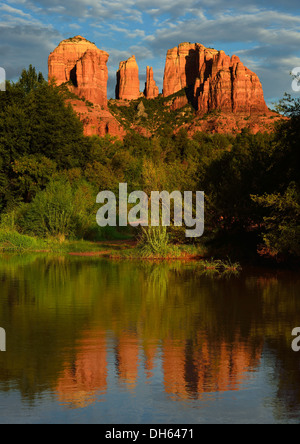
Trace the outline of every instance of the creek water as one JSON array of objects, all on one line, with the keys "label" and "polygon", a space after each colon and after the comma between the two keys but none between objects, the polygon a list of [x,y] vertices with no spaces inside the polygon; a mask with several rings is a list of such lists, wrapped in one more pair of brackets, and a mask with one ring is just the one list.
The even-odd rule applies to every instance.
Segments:
[{"label": "creek water", "polygon": [[300,273],[259,269],[244,269],[238,276],[204,273],[198,263],[113,261],[96,258],[2,255],[0,259],[0,326],[6,330],[6,352],[0,352],[0,423],[15,423],[187,424],[210,423],[300,423],[300,354],[292,350],[292,330],[300,324]]}]

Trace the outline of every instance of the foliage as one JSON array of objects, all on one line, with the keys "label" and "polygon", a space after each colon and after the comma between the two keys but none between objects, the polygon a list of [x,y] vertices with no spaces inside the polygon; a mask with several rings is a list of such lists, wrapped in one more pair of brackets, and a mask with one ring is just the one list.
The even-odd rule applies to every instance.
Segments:
[{"label": "foliage", "polygon": [[[144,190],[150,198],[151,191],[193,191],[200,190],[205,192],[205,234],[200,244],[212,248],[223,244],[225,252],[230,248],[256,251],[263,238],[266,248],[288,255],[299,255],[299,236],[300,102],[286,95],[277,108],[289,118],[278,124],[274,134],[252,134],[246,129],[236,136],[228,135],[196,133],[191,137],[185,128],[179,128],[194,118],[195,112],[190,104],[179,110],[170,109],[172,101],[190,93],[183,90],[168,98],[160,96],[154,100],[138,99],[121,106],[115,101],[109,101],[109,109],[128,130],[123,142],[109,137],[84,137],[82,124],[66,100],[71,97],[66,86],[49,85],[31,65],[28,70],[23,70],[20,80],[15,84],[8,82],[6,94],[0,94],[0,212],[2,229],[41,236],[95,239],[122,235],[116,230],[101,230],[95,223],[95,202],[98,191],[111,190],[118,195],[119,183],[127,182],[129,191]],[[171,227],[167,235],[159,232],[144,233],[146,254],[155,254],[159,249],[166,255],[171,242],[187,243],[183,228]],[[139,134],[138,128],[142,128],[147,136]]]},{"label": "foliage", "polygon": [[37,250],[43,246],[42,242],[34,237],[26,236],[22,235],[15,231],[7,230],[0,229],[0,251],[11,252],[9,251],[16,252],[21,252]]},{"label": "foliage", "polygon": [[22,71],[21,76],[18,82],[17,83],[17,87],[24,91],[25,95],[36,89],[41,85],[45,85],[46,82],[41,72],[37,73],[36,74],[36,69],[30,65],[29,66],[28,70],[24,69]]},{"label": "foliage", "polygon": [[209,260],[204,260],[199,263],[200,269],[200,275],[213,275],[215,276],[234,275],[238,276],[242,269],[240,264],[238,262],[234,263],[229,259],[223,261],[221,260],[214,260],[213,258]]},{"label": "foliage", "polygon": [[291,183],[283,195],[279,194],[267,194],[263,196],[254,196],[252,199],[268,210],[268,216],[264,216],[265,229],[265,233],[263,237],[265,244],[270,251],[283,254],[290,255],[300,256],[300,191],[295,183]]},{"label": "foliage", "polygon": [[73,236],[82,237],[88,230],[91,226],[91,222],[93,221],[92,214],[95,207],[94,198],[94,194],[91,188],[87,183],[81,182],[72,185],[66,178],[63,177],[51,180],[45,190],[39,192],[33,200],[28,206],[21,224],[25,232],[33,233],[43,237],[48,236],[64,237]]},{"label": "foliage", "polygon": [[167,228],[162,226],[156,227],[150,226],[146,228],[142,228],[142,232],[139,238],[138,248],[140,252],[142,257],[146,257],[146,258],[174,256],[179,254],[179,250],[175,247],[170,244],[169,236],[167,232]]},{"label": "foliage", "polygon": [[[127,130],[129,130],[134,126],[140,126],[147,129],[152,133],[162,135],[165,130],[169,128],[173,130],[183,124],[191,122],[195,115],[195,111],[190,103],[183,108],[175,110],[170,109],[170,106],[175,98],[187,95],[189,93],[184,89],[172,96],[165,98],[160,96],[154,99],[148,99],[142,98],[126,103],[126,105],[121,105],[114,100],[109,101],[109,108],[112,113]],[[139,112],[139,107],[142,102],[144,111],[141,116]]]}]

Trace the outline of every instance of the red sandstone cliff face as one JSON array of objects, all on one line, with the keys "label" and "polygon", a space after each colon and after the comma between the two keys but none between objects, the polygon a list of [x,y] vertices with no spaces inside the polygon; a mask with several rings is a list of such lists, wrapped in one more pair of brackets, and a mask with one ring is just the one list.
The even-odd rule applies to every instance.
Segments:
[{"label": "red sandstone cliff face", "polygon": [[80,120],[82,121],[85,135],[88,136],[98,135],[100,137],[104,137],[105,135],[109,135],[113,137],[117,137],[122,140],[126,134],[126,132],[122,126],[112,114],[108,110],[104,110],[99,106],[97,105],[93,107],[88,106],[87,104],[80,100],[70,100],[70,103],[77,114]]},{"label": "red sandstone cliff face", "polygon": [[243,113],[250,115],[269,113],[265,102],[263,93],[262,86],[257,75],[244,66],[237,56],[230,57],[226,55],[224,51],[218,51],[214,49],[206,48],[200,44],[181,43],[179,46],[168,51],[167,55],[164,79],[163,93],[165,97],[173,94],[187,87],[192,91],[193,101],[200,114],[204,114],[213,110],[220,110],[224,112]]},{"label": "red sandstone cliff face", "polygon": [[107,62],[109,57],[108,53],[99,49],[92,43],[80,36],[74,38],[62,41],[56,49],[50,54],[48,62],[49,74],[49,81],[54,80],[57,85],[65,83],[69,83],[69,88],[78,96],[105,108],[107,107],[107,87],[108,75]]},{"label": "red sandstone cliff face", "polygon": [[159,96],[159,89],[157,86],[155,80],[154,82],[153,68],[148,66],[147,65],[146,81],[144,94],[147,99],[153,99]]},{"label": "red sandstone cliff face", "polygon": [[137,100],[140,96],[140,92],[139,71],[135,56],[131,56],[127,61],[120,62],[119,71],[118,69],[117,75],[116,98],[120,100]]},{"label": "red sandstone cliff face", "polygon": [[[223,51],[207,48],[200,44],[183,43],[168,51],[165,70],[163,95],[167,97],[185,88],[189,89],[188,94],[170,98],[165,105],[172,110],[185,107],[190,100],[198,111],[192,123],[186,125],[189,134],[200,131],[238,134],[244,126],[255,132],[262,130],[271,132],[275,122],[281,117],[269,112],[264,100],[262,86],[257,75],[246,68],[237,56],[229,57]],[[104,136],[108,134],[122,139],[126,133],[122,125],[107,109],[107,91],[108,71],[106,66],[109,55],[82,37],[78,36],[62,42],[49,56],[49,81],[54,79],[57,84],[67,83],[70,90],[80,97],[84,97],[94,105],[75,99],[69,100],[83,124],[85,134]],[[139,90],[139,71],[134,55],[129,60],[120,63],[120,68],[117,74],[116,103],[120,106],[129,106],[129,101],[144,96]],[[153,69],[147,66],[147,78],[144,94],[147,99],[153,99],[160,94],[153,77]],[[133,129],[147,136],[151,136],[148,130],[137,125]],[[213,110],[219,110],[208,118],[203,118],[203,114]]]},{"label": "red sandstone cliff face", "polygon": [[93,104],[93,107],[80,100],[73,99],[69,101],[78,115],[79,119],[83,122],[84,132],[86,136],[97,135],[101,137],[107,135],[116,136],[120,138],[124,137],[125,131],[116,119],[107,109],[107,87],[108,75],[107,62],[109,57],[108,53],[99,49],[92,43],[80,36],[70,39],[62,41],[56,49],[50,54],[48,63],[49,69],[49,82],[54,80],[57,85],[67,83],[70,90],[76,94],[79,98],[84,98]]}]

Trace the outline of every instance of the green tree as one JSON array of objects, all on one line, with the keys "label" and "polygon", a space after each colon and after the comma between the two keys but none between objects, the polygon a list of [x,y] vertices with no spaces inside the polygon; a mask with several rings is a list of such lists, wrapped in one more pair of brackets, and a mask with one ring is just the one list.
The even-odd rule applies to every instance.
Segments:
[{"label": "green tree", "polygon": [[264,211],[264,219],[262,235],[265,244],[268,249],[273,252],[286,255],[300,256],[300,181],[299,177],[300,159],[300,100],[291,98],[288,94],[284,98],[279,104],[278,109],[290,118],[280,123],[277,128],[275,149],[272,156],[272,190],[252,197],[252,200],[260,206]]},{"label": "green tree", "polygon": [[51,180],[45,190],[39,192],[28,207],[21,223],[25,232],[32,233],[45,237],[49,236],[62,237],[83,237],[85,233],[91,226],[95,219],[95,200],[94,191],[91,186],[82,180],[71,184],[64,176]]},{"label": "green tree", "polygon": [[265,233],[263,237],[264,242],[268,249],[273,253],[278,253],[288,255],[300,256],[300,191],[295,183],[291,183],[284,194],[267,194],[263,196],[254,196],[253,200],[262,206],[267,209],[268,215],[264,217],[264,229]]},{"label": "green tree", "polygon": [[30,65],[29,66],[28,70],[24,69],[23,70],[20,78],[16,85],[18,87],[23,90],[25,94],[27,94],[31,91],[35,89],[42,84],[45,84],[45,80],[42,73],[41,72],[37,73],[35,68]]}]

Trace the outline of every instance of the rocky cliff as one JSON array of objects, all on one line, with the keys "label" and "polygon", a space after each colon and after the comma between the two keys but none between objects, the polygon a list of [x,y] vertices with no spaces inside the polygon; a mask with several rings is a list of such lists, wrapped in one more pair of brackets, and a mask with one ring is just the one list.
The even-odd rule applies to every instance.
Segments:
[{"label": "rocky cliff", "polygon": [[269,112],[264,99],[262,86],[257,75],[244,66],[237,56],[228,57],[224,51],[218,51],[214,49],[207,48],[200,44],[181,43],[178,47],[169,50],[167,54],[164,78],[163,95],[167,97],[185,88],[196,109],[202,114],[215,110],[220,110],[223,112],[244,113],[249,115],[254,114],[263,114]]},{"label": "rocky cliff", "polygon": [[134,55],[126,61],[120,62],[119,69],[117,73],[116,99],[121,100],[137,100],[140,96],[140,92],[139,71],[137,63]]},{"label": "rocky cliff", "polygon": [[59,45],[50,55],[48,61],[48,74],[49,82],[54,81],[58,85],[67,84],[70,91],[80,98],[87,101],[79,100],[75,98],[69,99],[70,102],[84,126],[84,133],[89,136],[95,134],[102,137],[108,134],[112,136],[117,136],[121,138],[125,135],[124,129],[115,118],[108,110],[107,101],[107,89],[108,75],[107,62],[109,57],[108,53],[99,49],[92,43],[80,36],[62,41]]},{"label": "rocky cliff", "polygon": [[[107,93],[108,72],[107,65],[109,55],[81,36],[62,41],[49,57],[49,81],[54,80],[57,85],[65,84],[77,97],[68,99],[83,123],[86,136],[96,134],[100,136],[109,135],[123,138],[128,129],[140,132],[148,137],[155,133],[155,123],[151,129],[145,125],[145,116],[151,116],[151,122],[157,121],[157,125],[164,125],[164,116],[170,122],[170,113],[174,113],[174,132],[181,126],[180,121],[186,121],[185,126],[191,135],[197,131],[230,133],[237,134],[247,126],[252,132],[265,131],[272,131],[275,121],[281,117],[269,111],[265,102],[261,83],[257,75],[244,66],[237,56],[230,57],[223,51],[207,48],[200,44],[183,43],[167,52],[163,86],[163,95],[166,99],[159,100],[146,112],[141,112],[141,104],[135,100],[154,99],[159,96],[159,90],[154,79],[152,67],[147,67],[146,80],[144,94],[140,92],[139,71],[135,56],[130,57],[127,61],[121,62],[117,73],[116,100],[110,100],[108,110]],[[204,115],[213,111],[207,119]],[[141,125],[142,116],[144,120]]]},{"label": "rocky cliff", "polygon": [[146,76],[146,80],[144,94],[147,99],[153,99],[159,96],[159,89],[156,84],[155,79],[154,81],[153,68],[148,66],[147,67]]},{"label": "rocky cliff", "polygon": [[57,85],[68,83],[69,89],[78,96],[107,109],[107,87],[108,75],[107,62],[109,57],[108,53],[99,49],[92,43],[79,35],[74,38],[62,41],[56,49],[50,54],[48,62],[48,73],[49,81],[54,80]]}]

